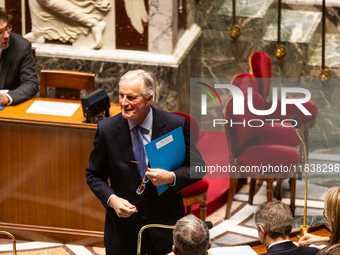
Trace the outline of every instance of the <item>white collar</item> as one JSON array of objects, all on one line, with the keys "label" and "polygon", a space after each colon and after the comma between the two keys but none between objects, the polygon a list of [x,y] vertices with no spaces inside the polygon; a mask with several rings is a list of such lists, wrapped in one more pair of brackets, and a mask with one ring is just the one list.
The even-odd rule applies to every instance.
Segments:
[{"label": "white collar", "polygon": [[292,240],[287,239],[289,240],[283,240],[275,242],[268,246],[267,250],[271,249],[269,248],[272,247],[274,245],[281,243],[288,242]]}]

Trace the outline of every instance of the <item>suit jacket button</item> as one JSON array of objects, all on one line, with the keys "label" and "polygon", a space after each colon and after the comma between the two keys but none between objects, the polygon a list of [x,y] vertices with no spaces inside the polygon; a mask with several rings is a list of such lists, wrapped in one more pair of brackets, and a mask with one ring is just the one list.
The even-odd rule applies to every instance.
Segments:
[{"label": "suit jacket button", "polygon": [[143,198],[143,201],[146,202],[147,200],[147,198]]},{"label": "suit jacket button", "polygon": [[146,216],[142,216],[142,219],[145,220],[146,220]]}]

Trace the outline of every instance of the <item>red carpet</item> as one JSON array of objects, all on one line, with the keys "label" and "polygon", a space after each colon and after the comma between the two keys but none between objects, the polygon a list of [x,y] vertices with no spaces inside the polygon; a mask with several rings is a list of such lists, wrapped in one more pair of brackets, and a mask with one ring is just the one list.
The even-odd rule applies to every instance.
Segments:
[{"label": "red carpet", "polygon": [[[201,131],[197,142],[197,146],[207,166],[216,166],[217,164],[220,166],[229,166],[229,151],[228,147],[227,138],[225,132]],[[209,188],[207,194],[207,216],[212,214],[226,203],[228,194],[229,186],[229,175],[223,173],[223,178],[210,178],[209,173],[204,177],[209,183]],[[199,217],[199,205],[197,204],[192,206],[193,214]]]}]

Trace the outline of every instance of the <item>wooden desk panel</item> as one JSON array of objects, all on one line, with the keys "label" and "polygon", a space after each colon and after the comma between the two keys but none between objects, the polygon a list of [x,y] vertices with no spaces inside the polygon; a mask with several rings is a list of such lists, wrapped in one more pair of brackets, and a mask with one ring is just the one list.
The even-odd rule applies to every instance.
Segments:
[{"label": "wooden desk panel", "polygon": [[[96,125],[89,123],[84,123],[85,119],[83,116],[83,113],[81,105],[77,110],[72,117],[55,116],[51,115],[36,114],[26,113],[27,109],[32,105],[35,100],[44,101],[60,102],[75,103],[80,103],[80,101],[72,100],[63,100],[44,98],[33,98],[33,99],[26,101],[19,105],[15,106],[5,106],[4,110],[0,111],[0,121],[12,122],[27,123],[32,123],[46,125],[74,127],[79,127],[92,129],[96,129]],[[110,111],[110,116],[114,116],[120,112],[119,104],[111,104]]]},{"label": "wooden desk panel", "polygon": [[89,155],[93,148],[93,142],[96,129],[96,125],[83,123],[81,106],[72,118],[32,114],[26,114],[26,110],[34,101],[30,100],[21,105],[13,107],[7,106],[0,114],[0,138],[2,146],[0,157],[1,166],[0,191],[0,229],[9,231],[19,239],[35,240],[88,245],[102,245],[105,214],[105,209],[87,186],[85,176]]}]

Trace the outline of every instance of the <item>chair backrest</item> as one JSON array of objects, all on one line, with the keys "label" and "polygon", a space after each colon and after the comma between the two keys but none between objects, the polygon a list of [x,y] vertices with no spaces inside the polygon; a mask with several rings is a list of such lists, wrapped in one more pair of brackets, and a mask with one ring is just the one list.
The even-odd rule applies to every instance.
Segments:
[{"label": "chair backrest", "polygon": [[187,120],[189,128],[193,136],[195,141],[197,142],[199,135],[200,130],[199,128],[199,124],[195,118],[188,114],[181,112],[172,112],[172,113],[185,117]]},{"label": "chair backrest", "polygon": [[32,54],[35,60],[36,60],[36,47],[31,47]]},{"label": "chair backrest", "polygon": [[13,255],[16,255],[17,254],[16,249],[16,240],[13,234],[10,233],[6,231],[0,231],[0,235],[5,235],[11,238],[12,239],[13,247]]},{"label": "chair backrest", "polygon": [[55,98],[66,99],[71,99],[80,100],[80,90],[85,90],[89,92],[94,92],[94,81],[95,73],[89,73],[76,71],[62,70],[41,70],[40,77],[40,97],[46,97],[47,91],[47,87],[55,87]]},{"label": "chair backrest", "polygon": [[254,75],[247,73],[241,73],[233,76],[230,82],[231,84],[236,86],[242,90],[243,92],[247,92],[248,87],[252,87],[252,91],[258,93],[258,83],[256,78]]},{"label": "chair backrest", "polygon": [[251,75],[252,73],[257,79],[258,77],[259,92],[263,97],[265,100],[269,93],[271,84],[270,85],[270,80],[272,72],[271,60],[268,54],[264,52],[256,52],[251,54],[248,58],[248,64]]},{"label": "chair backrest", "polygon": [[[259,116],[252,113],[248,108],[247,101],[248,94],[246,91],[244,94],[244,115],[233,115],[233,108],[234,98],[231,96],[226,103],[224,107],[224,118],[229,121],[226,125],[226,132],[228,140],[229,148],[231,153],[235,158],[246,148],[252,145],[258,144],[260,136],[261,131],[259,127],[252,127],[249,125],[255,126],[259,126],[261,125],[260,121],[252,121],[248,123],[249,120],[263,120],[263,116]],[[252,94],[254,108],[258,110],[264,110],[264,101],[261,95],[257,93]]]}]

